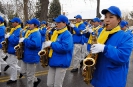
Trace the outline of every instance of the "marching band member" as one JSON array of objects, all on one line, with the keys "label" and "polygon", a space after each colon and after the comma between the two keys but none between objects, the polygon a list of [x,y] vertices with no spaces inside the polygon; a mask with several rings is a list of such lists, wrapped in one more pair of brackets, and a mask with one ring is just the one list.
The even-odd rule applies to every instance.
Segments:
[{"label": "marching band member", "polygon": [[[97,38],[98,37],[103,28],[102,27],[100,24],[100,19],[97,17],[93,19],[92,22],[92,26],[94,27],[92,27],[88,30],[89,32],[90,33],[96,32],[95,33],[97,34]],[[92,39],[92,35],[90,34],[90,36],[89,36],[87,48],[88,52],[90,52],[91,44]],[[91,28],[92,28],[92,29],[91,30]]]},{"label": "marching band member", "polygon": [[128,28],[128,22],[124,20],[123,19],[120,23],[121,30],[122,30],[131,34],[132,35],[131,29],[130,31]]},{"label": "marching band member", "polygon": [[69,32],[66,26],[67,25],[69,20],[68,19],[67,17],[63,15],[59,15],[58,17],[53,20],[56,22],[56,30],[54,31],[50,41],[46,41],[44,44],[44,48],[49,47],[50,47],[49,56],[50,57],[49,60],[49,69],[47,79],[47,86],[50,87],[62,87],[63,82],[66,72],[67,68],[70,66],[72,58],[73,46],[73,42],[71,33]]},{"label": "marching band member", "polygon": [[[0,43],[3,41],[4,41],[5,31],[6,27],[4,25],[4,20],[0,15]],[[0,76],[1,74],[1,64],[8,64],[2,59],[5,58],[6,55],[3,53],[2,49],[2,45],[0,44]]]},{"label": "marching band member", "polygon": [[27,30],[29,27],[28,19],[25,23],[25,27],[23,29],[24,31],[28,31]]},{"label": "marching band member", "polygon": [[79,64],[80,66],[80,62],[82,59],[81,60],[82,55],[81,57],[82,51],[82,45],[84,45],[84,40],[85,36],[81,34],[81,31],[85,29],[85,25],[82,20],[82,16],[80,15],[78,15],[73,18],[76,18],[76,24],[75,25],[71,23],[70,22],[70,26],[73,28],[74,32],[73,30],[73,37],[74,47],[73,60],[73,64],[72,62],[73,66],[73,70],[72,68],[71,72],[77,72],[78,70]]},{"label": "marching band member", "polygon": [[41,42],[43,43],[45,40],[45,34],[47,29],[46,26],[47,28],[46,23],[47,25],[46,21],[42,21],[41,24],[41,26],[39,30],[41,34]]},{"label": "marching band member", "polygon": [[17,56],[16,58],[15,53],[14,47],[19,43],[19,36],[21,28],[20,23],[21,25],[21,20],[17,17],[15,17],[11,20],[9,21],[12,23],[13,29],[12,27],[9,34],[8,32],[5,36],[5,38],[8,38],[8,51],[7,49],[8,53],[8,57],[9,57],[7,60],[7,64],[9,64],[9,65],[11,69],[10,68],[11,71],[10,76],[10,80],[7,81],[7,84],[13,83],[17,82],[17,69],[19,69],[21,68],[17,65],[18,61]]},{"label": "marching band member", "polygon": [[111,6],[107,9],[103,9],[102,12],[102,14],[105,15],[104,22],[106,25],[104,29],[101,32],[99,36],[97,42],[99,43],[91,45],[91,52],[94,53],[98,53],[98,56],[96,65],[96,69],[95,69],[91,83],[94,87],[125,87],[126,85],[127,76],[129,67],[128,68],[129,62],[129,58],[131,54],[133,42],[132,41],[132,36],[129,34],[122,31],[119,25],[122,15],[121,17],[121,12],[119,8],[115,6]]},{"label": "marching band member", "polygon": [[41,43],[41,35],[38,29],[38,28],[40,24],[39,20],[35,18],[32,19],[28,21],[29,25],[29,30],[25,33],[24,37],[19,39],[20,44],[22,41],[24,45],[24,52],[21,64],[21,71],[20,69],[21,74],[26,76],[27,78],[27,87],[37,87],[38,85],[41,81],[40,79],[35,77],[36,65],[40,62],[40,58],[38,54],[38,53],[41,49],[42,44]]}]

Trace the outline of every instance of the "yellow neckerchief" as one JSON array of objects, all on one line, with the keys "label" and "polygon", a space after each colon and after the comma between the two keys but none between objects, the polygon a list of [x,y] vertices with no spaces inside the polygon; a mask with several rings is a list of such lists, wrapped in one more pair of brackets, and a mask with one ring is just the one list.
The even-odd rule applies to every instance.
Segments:
[{"label": "yellow neckerchief", "polygon": [[43,26],[39,29],[41,30],[47,26]]},{"label": "yellow neckerchief", "polygon": [[35,28],[31,30],[28,30],[25,35],[25,39],[26,38],[31,34],[39,30],[37,29],[39,28]]},{"label": "yellow neckerchief", "polygon": [[[57,31],[56,29],[51,37],[51,41],[54,42],[55,42],[58,36],[58,34],[60,34],[66,31],[67,29],[67,27],[66,27],[62,29],[61,29]],[[50,48],[49,57],[52,57],[53,50],[51,49]]]},{"label": "yellow neckerchief", "polygon": [[[96,33],[97,36],[98,32],[98,30],[102,27],[100,25],[94,28],[94,26],[92,30]],[[92,42],[92,34],[90,34],[88,42],[90,45]]]},{"label": "yellow neckerchief", "polygon": [[20,25],[16,26],[15,28],[11,28],[10,33],[10,35],[16,30],[22,26]]},{"label": "yellow neckerchief", "polygon": [[30,26],[26,26],[22,29],[25,30]]},{"label": "yellow neckerchief", "polygon": [[1,23],[0,26],[4,26],[4,23]]},{"label": "yellow neckerchief", "polygon": [[94,28],[93,26],[93,31],[99,32],[97,31],[102,27],[100,25]]},{"label": "yellow neckerchief", "polygon": [[113,33],[117,32],[121,30],[120,26],[118,26],[114,28],[110,31],[106,31],[106,28],[103,29],[100,34],[97,40],[98,43],[103,44],[105,43],[108,38],[108,36],[111,34],[115,34]]},{"label": "yellow neckerchief", "polygon": [[[83,21],[80,22],[75,24],[76,27],[78,28],[79,25],[83,23]],[[73,34],[77,34],[76,33],[73,29]]]}]

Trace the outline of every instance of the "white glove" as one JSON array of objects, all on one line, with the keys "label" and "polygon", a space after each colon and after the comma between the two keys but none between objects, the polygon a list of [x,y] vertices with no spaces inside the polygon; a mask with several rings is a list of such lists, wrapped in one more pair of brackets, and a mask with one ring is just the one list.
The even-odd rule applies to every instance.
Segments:
[{"label": "white glove", "polygon": [[19,41],[19,43],[23,42],[25,38],[20,38]]},{"label": "white glove", "polygon": [[72,28],[76,26],[72,23],[70,23],[70,27],[72,27]]},{"label": "white glove", "polygon": [[52,42],[51,41],[47,41],[43,43],[42,48],[50,47]]},{"label": "white glove", "polygon": [[11,33],[7,33],[5,36],[5,38],[9,38],[10,34]]},{"label": "white glove", "polygon": [[94,31],[89,27],[86,28],[87,32],[92,33]]},{"label": "white glove", "polygon": [[105,45],[103,44],[101,44],[97,43],[99,44],[94,44],[92,45],[90,50],[91,50],[92,53],[97,53],[105,51],[104,50]]}]

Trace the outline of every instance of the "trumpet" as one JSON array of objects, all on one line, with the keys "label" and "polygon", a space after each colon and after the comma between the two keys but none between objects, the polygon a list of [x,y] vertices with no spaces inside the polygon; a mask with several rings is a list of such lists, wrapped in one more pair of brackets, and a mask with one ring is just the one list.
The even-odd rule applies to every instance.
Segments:
[{"label": "trumpet", "polygon": [[85,29],[80,31],[80,34],[84,34],[88,32],[93,32],[91,31],[92,27],[87,26]]}]

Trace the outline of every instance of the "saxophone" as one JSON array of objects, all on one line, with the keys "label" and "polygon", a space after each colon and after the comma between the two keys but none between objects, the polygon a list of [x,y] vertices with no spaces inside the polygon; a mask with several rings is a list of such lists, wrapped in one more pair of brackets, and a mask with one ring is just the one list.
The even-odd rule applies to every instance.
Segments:
[{"label": "saxophone", "polygon": [[[5,40],[1,42],[2,45],[2,49],[4,53],[7,53],[8,45],[8,38],[5,38]],[[9,27],[7,27],[5,31],[5,34],[9,33],[8,32]]]},{"label": "saxophone", "polygon": [[[82,74],[84,78],[84,82],[87,84],[90,84],[90,80],[91,81],[93,76],[92,76],[95,69],[95,67],[97,59],[98,54],[94,54],[90,52],[87,56],[83,61],[84,68],[83,69],[83,74]],[[93,33],[92,36],[92,43],[90,44],[96,44],[97,42],[97,33]]]},{"label": "saxophone", "polygon": [[[40,57],[41,66],[45,68],[46,66],[47,68],[48,64],[49,56],[48,58],[49,52],[49,48],[47,47],[48,48],[43,48],[43,50],[39,51],[38,54]],[[49,39],[49,33],[51,29],[49,30],[47,30],[45,36],[45,40],[48,41]]]},{"label": "saxophone", "polygon": [[[16,50],[16,55],[18,60],[21,60],[23,57],[23,51],[24,47],[23,49],[24,45],[23,42],[20,43],[13,48]],[[20,38],[22,38],[22,34],[24,30],[21,30],[20,33]]]}]

